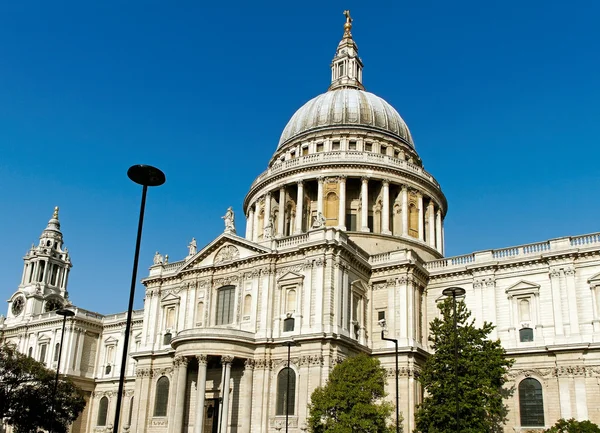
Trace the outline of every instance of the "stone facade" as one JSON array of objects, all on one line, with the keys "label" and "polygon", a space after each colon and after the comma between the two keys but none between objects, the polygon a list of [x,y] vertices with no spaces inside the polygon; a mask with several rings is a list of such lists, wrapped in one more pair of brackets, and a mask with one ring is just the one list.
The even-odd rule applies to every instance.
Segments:
[{"label": "stone facade", "polygon": [[[395,351],[392,343],[381,340],[381,324],[385,322],[388,336],[399,340],[399,401],[406,432],[414,429],[414,410],[424,394],[416,378],[430,351],[427,325],[436,316],[444,287],[459,286],[466,290],[465,300],[479,325],[486,321],[496,324],[492,338],[499,338],[510,356],[517,359],[509,374],[516,391],[507,402],[510,410],[506,431],[530,431],[551,425],[559,418],[589,419],[600,424],[600,234],[571,237],[454,257],[444,257],[444,220],[448,205],[437,181],[423,167],[405,122],[388,103],[363,89],[362,69],[349,15],[332,64],[332,83],[328,92],[310,101],[292,117],[266,170],[253,183],[244,201],[245,236],[236,234],[233,210],[225,213],[225,232],[199,251],[193,239],[185,259],[171,263],[157,253],[145,283],[145,308],[134,313],[120,431],[142,432],[241,433],[278,432],[285,428],[287,400],[289,432],[306,432],[307,407],[312,391],[325,383],[334,365],[362,351],[380,359],[389,373],[388,398],[395,402]],[[67,278],[71,263],[62,241],[57,209],[38,245],[26,255],[22,283],[9,301],[1,337],[54,368],[53,356],[62,323],[52,310],[68,301]],[[87,392],[88,405],[72,431],[91,432],[112,431],[126,314],[104,316],[73,306],[76,315],[67,321],[61,371],[76,379]],[[539,384],[537,419],[520,412],[532,401],[521,387],[525,383]]]}]

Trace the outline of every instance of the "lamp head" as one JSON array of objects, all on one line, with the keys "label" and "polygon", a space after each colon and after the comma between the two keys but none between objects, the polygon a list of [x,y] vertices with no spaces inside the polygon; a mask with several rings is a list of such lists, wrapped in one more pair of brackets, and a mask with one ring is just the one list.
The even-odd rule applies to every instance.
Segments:
[{"label": "lamp head", "polygon": [[386,325],[386,319],[380,319],[378,322],[379,326],[383,329],[385,329]]}]

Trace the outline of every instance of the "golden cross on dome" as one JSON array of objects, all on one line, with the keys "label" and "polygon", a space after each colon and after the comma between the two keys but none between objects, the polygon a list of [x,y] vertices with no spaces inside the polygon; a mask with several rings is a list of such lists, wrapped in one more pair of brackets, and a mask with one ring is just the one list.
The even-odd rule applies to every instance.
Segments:
[{"label": "golden cross on dome", "polygon": [[351,38],[352,36],[350,31],[352,27],[352,22],[353,20],[350,15],[350,11],[346,9],[343,13],[346,18],[346,22],[344,25],[344,37],[348,37]]}]

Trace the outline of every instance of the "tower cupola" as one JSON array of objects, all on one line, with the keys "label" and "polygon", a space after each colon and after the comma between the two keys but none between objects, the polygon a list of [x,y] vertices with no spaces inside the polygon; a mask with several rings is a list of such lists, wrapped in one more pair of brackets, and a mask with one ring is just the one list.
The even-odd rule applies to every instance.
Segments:
[{"label": "tower cupola", "polygon": [[358,56],[358,48],[352,37],[351,28],[352,30],[352,20],[349,10],[345,10],[346,21],[344,25],[344,33],[342,39],[338,45],[334,58],[331,65],[332,75],[332,81],[329,90],[348,88],[364,90],[362,82],[362,74],[363,64],[361,60]]}]

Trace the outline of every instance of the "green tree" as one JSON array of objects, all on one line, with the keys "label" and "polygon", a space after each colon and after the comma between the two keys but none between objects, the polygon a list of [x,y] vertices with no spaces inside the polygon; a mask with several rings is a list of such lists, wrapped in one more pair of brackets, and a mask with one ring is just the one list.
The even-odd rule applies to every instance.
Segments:
[{"label": "green tree", "polygon": [[56,395],[55,411],[52,410],[55,378],[55,372],[47,368],[41,363],[17,351],[14,345],[4,344],[0,348],[0,418],[13,427],[16,433],[25,433],[36,432],[41,429],[62,433],[67,431],[68,426],[75,420],[85,407],[85,402],[81,390],[69,379],[59,379]]},{"label": "green tree", "polygon": [[[456,309],[457,333],[454,328],[453,301],[450,297],[437,306],[441,311],[441,318],[434,319],[430,325],[430,339],[434,352],[427,360],[418,378],[426,392],[423,403],[418,406],[415,418],[417,430],[423,433],[454,432],[500,432],[506,420],[507,410],[503,399],[511,395],[513,389],[505,389],[506,373],[515,360],[505,358],[505,351],[498,340],[492,341],[487,338],[495,326],[485,321],[482,328],[475,327],[474,320],[469,320],[471,314],[463,301],[457,302]],[[456,425],[456,380],[455,369],[458,365],[459,429]],[[458,347],[458,364],[455,363],[455,341]]]},{"label": "green tree", "polygon": [[563,419],[559,419],[555,424],[555,425],[544,431],[547,433],[600,433],[600,427],[588,420],[581,421],[577,421],[572,418],[567,420]]},{"label": "green tree", "polygon": [[384,388],[386,381],[386,372],[378,360],[363,354],[347,359],[334,367],[325,386],[317,388],[311,395],[309,422],[310,431],[314,433],[344,433],[353,432],[388,433],[393,430],[387,423],[394,407],[388,402],[381,401],[386,394]]}]

